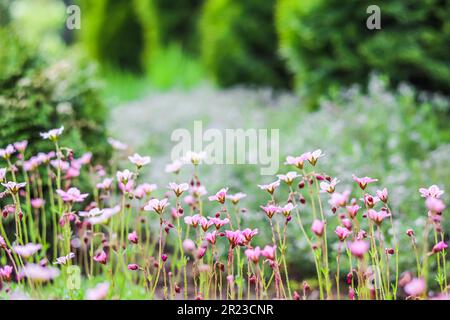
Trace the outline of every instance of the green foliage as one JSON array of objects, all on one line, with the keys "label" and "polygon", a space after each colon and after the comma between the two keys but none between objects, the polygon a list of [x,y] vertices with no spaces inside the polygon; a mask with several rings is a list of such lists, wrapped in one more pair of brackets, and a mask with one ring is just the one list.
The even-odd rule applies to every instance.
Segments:
[{"label": "green foliage", "polygon": [[134,71],[142,71],[143,67],[142,62],[146,60],[154,49],[156,50],[157,37],[155,25],[156,21],[150,0],[81,0],[82,11],[84,15],[83,26],[81,34],[82,39],[88,51],[94,58],[103,63]]},{"label": "green foliage", "polygon": [[106,109],[99,99],[92,67],[86,62],[79,58],[73,57],[47,66],[45,61],[18,38],[16,33],[12,28],[0,29],[0,46],[9,50],[2,50],[0,57],[0,66],[5,69],[0,79],[0,112],[2,116],[0,120],[0,140],[5,144],[25,139],[29,140],[33,153],[47,150],[51,146],[40,138],[39,133],[65,124],[66,132],[62,142],[65,146],[74,148],[78,154],[90,150],[101,159],[108,159],[109,147],[106,142],[106,132],[105,127]]},{"label": "green foliage", "polygon": [[10,20],[10,14],[9,10],[10,0],[0,0],[0,26],[6,25]]},{"label": "green foliage", "polygon": [[148,74],[151,85],[154,88],[166,90],[167,89],[174,88],[189,89],[203,82],[205,73],[201,62],[190,56],[185,54],[183,49],[179,45],[173,44],[159,51],[151,60],[149,64],[149,70]]},{"label": "green foliage", "polygon": [[369,16],[365,10],[374,2],[357,0],[344,1],[334,0],[277,0],[277,29],[280,41],[280,50],[295,78],[296,85],[304,90],[315,100],[332,87],[357,83],[366,83],[370,72],[374,70],[389,76],[394,86],[403,80],[425,90],[440,91],[445,94],[450,94],[449,86],[450,76],[448,53],[450,49],[450,3],[437,0],[430,0],[413,3],[399,0],[384,2],[381,7],[381,30],[367,30],[366,21]]},{"label": "green foliage", "polygon": [[255,0],[242,1],[224,0],[208,0],[205,4],[200,23],[201,43],[202,56],[207,69],[221,86],[229,86],[237,84],[271,85],[275,87],[282,87],[287,84],[288,78],[276,52],[277,45],[274,24],[274,7],[275,1],[269,0],[265,1]]},{"label": "green foliage", "polygon": [[162,43],[165,46],[169,45],[175,42],[179,44],[183,49],[187,49],[188,52],[196,52],[198,48],[198,43],[197,22],[204,0],[173,0],[169,1],[165,0],[152,0],[158,14],[158,28]]}]

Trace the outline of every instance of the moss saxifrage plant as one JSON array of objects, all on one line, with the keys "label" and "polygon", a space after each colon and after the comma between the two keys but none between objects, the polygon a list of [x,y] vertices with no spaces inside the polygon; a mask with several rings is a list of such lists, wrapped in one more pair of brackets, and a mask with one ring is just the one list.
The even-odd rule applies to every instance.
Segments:
[{"label": "moss saxifrage plant", "polygon": [[[54,145],[54,151],[28,156],[26,141],[11,144],[0,150],[5,165],[0,170],[0,179],[4,188],[1,194],[3,213],[0,223],[0,245],[1,249],[0,288],[6,297],[15,298],[18,292],[27,297],[42,298],[47,287],[62,285],[60,299],[97,299],[120,298],[123,288],[131,284],[142,287],[142,299],[341,299],[364,300],[448,298],[446,255],[447,246],[441,222],[445,205],[441,198],[444,192],[436,186],[420,188],[417,197],[422,196],[428,211],[422,236],[417,238],[413,229],[406,230],[412,243],[399,243],[394,221],[396,215],[390,209],[388,189],[384,188],[368,192],[379,180],[354,175],[355,191],[339,190],[339,180],[317,170],[323,151],[307,152],[299,156],[287,156],[285,164],[295,170],[278,175],[275,182],[257,186],[268,195],[267,203],[261,204],[261,211],[253,213],[267,220],[267,234],[244,223],[241,202],[247,195],[241,192],[230,194],[227,187],[209,195],[200,178],[200,167],[206,153],[188,152],[184,158],[166,166],[166,172],[174,177],[161,197],[154,197],[158,186],[140,181],[142,168],[150,164],[151,158],[135,154],[127,158],[135,168],[117,171],[117,157],[112,158],[109,168],[93,164],[90,153],[75,159],[73,150],[59,143],[64,127],[40,135]],[[290,269],[286,254],[290,248],[288,234],[299,233],[306,239],[316,271],[316,279],[297,284],[303,275]],[[102,282],[85,290],[67,285],[74,267],[79,268],[82,281],[99,278]],[[92,190],[79,191],[76,186],[78,177],[83,170],[91,176]],[[400,270],[399,256],[403,253],[414,259],[415,270]],[[193,171],[189,181],[180,181],[180,169],[189,165]],[[111,138],[110,143],[117,153],[124,153],[128,146]],[[205,210],[205,200],[214,205],[214,211]],[[332,220],[339,225],[331,231],[329,225]]]}]

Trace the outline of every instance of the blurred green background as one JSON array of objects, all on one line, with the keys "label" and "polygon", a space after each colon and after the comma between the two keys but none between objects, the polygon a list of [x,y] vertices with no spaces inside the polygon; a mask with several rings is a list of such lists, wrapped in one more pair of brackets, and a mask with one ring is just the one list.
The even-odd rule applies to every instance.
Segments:
[{"label": "blurred green background", "polygon": [[[341,179],[343,187],[351,185],[351,174],[375,176],[390,191],[399,230],[423,226],[426,215],[417,188],[434,184],[450,191],[450,137],[449,114],[450,76],[450,2],[439,0],[408,1],[322,0],[65,0],[0,0],[0,138],[2,145],[22,139],[36,142],[34,151],[44,148],[37,140],[37,133],[64,123],[68,129],[64,143],[79,152],[91,150],[99,161],[107,160],[111,152],[105,138],[111,135],[129,144],[132,150],[151,155],[154,168],[160,168],[169,161],[171,132],[178,127],[191,128],[194,120],[203,120],[205,128],[280,128],[280,164],[286,155],[321,148],[327,155],[321,164],[324,171]],[[226,185],[249,194],[247,221],[264,229],[258,207],[267,199],[257,190],[256,183],[270,182],[271,178],[259,176],[259,168],[250,166],[226,166],[217,168],[205,167],[202,172],[210,193]],[[66,7],[74,3],[81,7],[81,30],[70,31],[65,27]],[[374,3],[381,8],[381,30],[368,30],[366,8]],[[290,260],[298,266],[308,257],[304,241],[291,235],[297,249],[289,252],[296,258]],[[150,168],[146,174],[147,179],[159,184],[162,191],[169,178]],[[413,262],[406,254],[402,260],[406,267]]]}]

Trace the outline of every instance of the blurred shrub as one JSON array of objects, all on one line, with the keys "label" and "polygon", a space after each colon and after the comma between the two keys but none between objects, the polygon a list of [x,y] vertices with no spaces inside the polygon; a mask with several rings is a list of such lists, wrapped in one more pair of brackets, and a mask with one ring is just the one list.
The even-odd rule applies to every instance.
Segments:
[{"label": "blurred shrub", "polygon": [[204,7],[200,23],[202,57],[207,69],[213,76],[220,86],[230,86],[238,84],[270,85],[276,87],[286,86],[289,80],[276,52],[277,43],[274,22],[274,7],[275,1],[271,0],[262,1],[258,0],[237,1],[233,0],[207,0]]},{"label": "blurred shrub", "polygon": [[430,0],[412,3],[399,0],[384,2],[381,7],[381,30],[367,30],[366,19],[370,16],[366,12],[367,7],[374,2],[366,0],[352,0],[348,1],[330,0],[277,0],[277,28],[280,41],[281,54],[287,61],[289,68],[295,75],[296,85],[302,88],[314,99],[331,87],[339,85],[349,85],[353,83],[366,83],[371,70],[375,70],[388,75],[394,85],[405,80],[421,89],[439,91],[445,94],[450,94],[450,73],[448,53],[450,49],[450,3],[438,0]]},{"label": "blurred shrub", "polygon": [[3,26],[10,22],[10,16],[9,7],[11,0],[0,0],[0,26]]},{"label": "blurred shrub", "polygon": [[204,0],[173,0],[169,1],[165,0],[151,0],[158,14],[158,31],[160,35],[162,44],[165,46],[172,44],[176,42],[189,52],[196,52],[198,48],[198,40],[197,23]]},{"label": "blurred shrub", "polygon": [[81,30],[81,36],[90,54],[101,63],[115,66],[134,71],[142,71],[142,62],[149,57],[152,51],[156,48],[157,40],[155,12],[152,6],[151,0],[80,0],[83,16],[82,15],[83,26]]},{"label": "blurred shrub", "polygon": [[40,138],[39,133],[64,124],[66,128],[62,143],[80,153],[90,150],[101,159],[108,159],[109,147],[106,142],[105,127],[106,109],[99,99],[92,67],[80,58],[74,57],[49,65],[38,55],[18,38],[16,32],[10,28],[0,28],[0,47],[8,49],[0,51],[0,107],[0,140],[5,144],[25,139],[31,141],[32,152],[42,151],[52,146]]}]

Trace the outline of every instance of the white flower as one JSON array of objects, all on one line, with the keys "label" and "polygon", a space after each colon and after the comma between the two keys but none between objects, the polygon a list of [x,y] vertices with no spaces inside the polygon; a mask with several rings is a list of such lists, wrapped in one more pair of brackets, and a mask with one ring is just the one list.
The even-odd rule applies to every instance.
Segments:
[{"label": "white flower", "polygon": [[112,138],[108,138],[108,143],[114,148],[112,149],[121,150],[126,150],[128,146],[125,144],[117,140]]},{"label": "white flower", "polygon": [[132,156],[128,157],[130,161],[134,164],[139,168],[150,163],[151,162],[151,158],[149,156],[145,156],[143,157],[136,153]]},{"label": "white flower", "polygon": [[183,159],[185,162],[189,163],[189,162],[195,165],[197,165],[203,160],[206,158],[206,153],[202,151],[203,152],[198,153],[193,151],[188,151]]},{"label": "white flower", "polygon": [[170,173],[175,173],[175,174],[179,172],[182,166],[184,165],[182,161],[177,160],[172,163],[165,166],[165,172]]},{"label": "white flower", "polygon": [[41,137],[44,139],[48,139],[52,141],[57,141],[58,137],[62,134],[64,130],[64,126],[61,126],[61,127],[57,129],[53,129],[49,131],[44,133],[40,133]]}]

